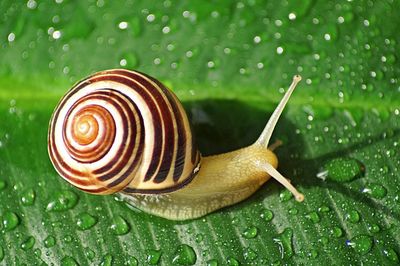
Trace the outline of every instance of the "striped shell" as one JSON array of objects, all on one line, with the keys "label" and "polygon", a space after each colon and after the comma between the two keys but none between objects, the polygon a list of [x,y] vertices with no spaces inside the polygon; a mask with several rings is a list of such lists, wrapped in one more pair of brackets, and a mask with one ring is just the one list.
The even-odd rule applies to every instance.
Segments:
[{"label": "striped shell", "polygon": [[110,194],[122,190],[128,193],[160,193],[174,191],[190,182],[198,170],[200,158],[200,154],[194,144],[188,119],[182,106],[176,96],[157,80],[144,74],[132,71],[115,69],[97,73],[77,83],[61,100],[54,112],[50,122],[48,137],[48,149],[50,158],[58,173],[66,180],[75,186],[87,192],[97,194]]}]

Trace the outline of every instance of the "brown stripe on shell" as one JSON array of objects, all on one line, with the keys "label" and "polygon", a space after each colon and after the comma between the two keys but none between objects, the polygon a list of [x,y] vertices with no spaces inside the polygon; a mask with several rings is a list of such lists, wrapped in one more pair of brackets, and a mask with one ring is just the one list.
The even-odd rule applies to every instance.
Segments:
[{"label": "brown stripe on shell", "polygon": [[[141,79],[137,80],[129,79],[124,76],[120,76],[120,71],[110,71],[106,76],[93,78],[95,82],[104,79],[124,84],[124,85],[128,86],[133,90],[138,92],[144,99],[150,110],[152,117],[152,121],[146,121],[146,123],[152,123],[154,127],[154,142],[151,162],[147,172],[144,177],[144,181],[149,181],[153,176],[156,172],[160,164],[162,151],[163,147],[163,132],[161,124],[162,119],[165,114],[158,110],[159,106],[157,104],[160,102],[153,102],[152,97],[159,98],[163,96],[158,93],[157,89],[152,86],[145,86],[146,90],[136,84],[140,81],[147,85],[149,85],[145,80]],[[148,88],[152,88],[152,92],[148,91]],[[125,72],[122,74],[126,74]]]},{"label": "brown stripe on shell", "polygon": [[[144,182],[152,179],[154,183],[162,183],[166,178],[171,168],[172,160],[175,150],[174,131],[172,119],[173,113],[170,112],[168,104],[159,90],[163,87],[156,87],[145,79],[133,72],[117,71],[112,72],[121,74],[123,72],[132,79],[138,82],[150,91],[156,102],[156,106],[159,108],[160,116],[162,119],[162,124],[156,124],[155,131],[160,131],[162,136],[159,140],[156,133],[154,137],[155,141],[153,159],[145,176]],[[163,143],[156,150],[156,146],[160,144],[159,141]],[[168,96],[169,91],[167,93]]]},{"label": "brown stripe on shell", "polygon": [[[64,142],[70,153],[73,158],[77,161],[84,163],[88,163],[97,161],[103,157],[111,148],[115,135],[115,124],[111,117],[111,114],[105,109],[100,106],[96,105],[92,105],[84,108],[84,111],[89,113],[92,111],[97,112],[99,115],[102,111],[107,113],[102,117],[106,119],[105,127],[107,127],[107,131],[105,135],[101,136],[100,141],[100,146],[96,146],[92,148],[88,148],[83,150],[79,150],[71,145],[67,139],[65,129],[63,132],[63,136]],[[96,97],[93,95],[85,100],[90,100],[101,99],[100,97]],[[68,122],[65,119],[64,126]],[[72,133],[73,136],[77,133]],[[64,128],[66,129],[66,125]],[[70,108],[73,109],[74,107]]]}]

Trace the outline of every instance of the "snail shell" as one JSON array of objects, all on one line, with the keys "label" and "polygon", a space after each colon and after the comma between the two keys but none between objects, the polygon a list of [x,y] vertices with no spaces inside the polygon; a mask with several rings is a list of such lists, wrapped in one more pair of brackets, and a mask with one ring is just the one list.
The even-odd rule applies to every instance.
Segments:
[{"label": "snail shell", "polygon": [[157,80],[140,72],[117,69],[97,73],[77,83],[61,100],[55,110],[51,119],[48,135],[48,149],[50,158],[58,173],[66,180],[80,189],[93,194],[111,194],[122,190],[128,193],[159,193],[177,190],[191,181],[199,168],[200,156],[193,139],[188,119],[181,104],[175,95]]}]

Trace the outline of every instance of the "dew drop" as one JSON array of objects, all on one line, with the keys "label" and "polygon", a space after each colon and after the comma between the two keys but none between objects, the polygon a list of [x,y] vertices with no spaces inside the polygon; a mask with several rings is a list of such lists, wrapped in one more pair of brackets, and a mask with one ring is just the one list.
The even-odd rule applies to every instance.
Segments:
[{"label": "dew drop", "polygon": [[93,227],[97,222],[97,218],[87,213],[80,213],[77,217],[77,222],[76,220],[77,227],[81,230],[87,230]]},{"label": "dew drop", "polygon": [[131,31],[134,37],[139,37],[142,31],[142,27],[140,19],[138,17],[134,16],[130,21],[129,23]]},{"label": "dew drop", "polygon": [[2,262],[5,256],[4,250],[2,246],[0,246],[0,262]]},{"label": "dew drop", "polygon": [[350,222],[353,223],[358,223],[360,220],[360,216],[358,211],[356,210],[350,210],[349,212],[345,214],[345,219]]},{"label": "dew drop", "polygon": [[282,202],[286,202],[290,200],[292,197],[293,199],[293,194],[288,190],[283,190],[279,195],[280,201]]},{"label": "dew drop", "polygon": [[47,249],[48,248],[55,246],[56,242],[56,240],[53,236],[49,235],[44,241],[44,245]]},{"label": "dew drop", "polygon": [[93,261],[93,260],[95,257],[95,252],[91,249],[88,247],[87,246],[84,250],[84,253],[87,258],[91,261]]},{"label": "dew drop", "polygon": [[353,180],[362,175],[363,171],[363,168],[360,163],[356,160],[352,158],[337,158],[331,160],[324,165],[324,170],[328,172],[326,172],[328,179],[339,182],[348,182]]},{"label": "dew drop", "polygon": [[112,219],[112,224],[111,222],[110,228],[115,235],[123,235],[128,233],[130,228],[129,224],[127,222],[122,216],[118,215]]},{"label": "dew drop", "polygon": [[182,244],[178,246],[175,252],[173,257],[172,262],[175,265],[193,265],[196,263],[197,257],[195,252],[191,246],[184,244]]},{"label": "dew drop", "polygon": [[368,227],[369,232],[372,233],[376,233],[380,232],[381,229],[380,228],[378,224],[369,224]]},{"label": "dew drop", "polygon": [[22,193],[21,200],[22,205],[29,206],[33,205],[35,200],[36,195],[33,189],[28,189]]},{"label": "dew drop", "polygon": [[111,254],[108,254],[104,255],[99,265],[100,266],[111,266],[113,263],[113,256]]},{"label": "dew drop", "polygon": [[47,205],[46,210],[46,211],[53,212],[63,211],[71,209],[76,206],[77,203],[79,198],[77,194],[71,191],[67,190],[63,190],[57,192],[52,195],[52,197]]},{"label": "dew drop", "polygon": [[265,209],[261,212],[260,217],[263,219],[267,222],[271,221],[273,219],[274,215],[272,211],[268,209]]},{"label": "dew drop", "polygon": [[327,206],[323,205],[319,207],[318,210],[320,213],[326,213],[330,211],[330,208]]},{"label": "dew drop", "polygon": [[366,193],[371,195],[373,197],[378,199],[382,199],[387,195],[387,191],[385,187],[379,184],[375,183],[370,183],[372,184],[369,184],[364,188],[360,191],[363,193]]},{"label": "dew drop", "polygon": [[79,265],[75,259],[69,256],[65,256],[61,261],[61,266],[79,266]]},{"label": "dew drop", "polygon": [[[0,180],[0,191],[4,190],[6,188],[7,184],[4,180]],[[0,146],[1,148],[1,144]]]},{"label": "dew drop", "polygon": [[297,215],[298,213],[298,209],[294,208],[290,208],[288,212],[289,212],[290,215]]},{"label": "dew drop", "polygon": [[63,240],[67,243],[69,243],[73,241],[73,237],[71,235],[68,235],[64,236]]},{"label": "dew drop", "polygon": [[365,235],[359,235],[351,239],[346,241],[346,245],[351,247],[354,248],[355,251],[363,255],[367,254],[372,248],[373,244],[373,240],[372,237]]},{"label": "dew drop", "polygon": [[293,255],[292,240],[293,234],[293,230],[290,228],[286,228],[283,232],[273,239],[274,242],[278,245],[281,256],[282,259],[286,259],[292,257]]},{"label": "dew drop", "polygon": [[317,258],[319,254],[318,251],[313,249],[314,250],[309,251],[307,255],[309,255],[307,256],[314,259]]},{"label": "dew drop", "polygon": [[68,41],[70,40],[77,39],[84,39],[89,37],[95,28],[95,22],[88,16],[77,10],[73,14],[73,15],[68,22],[69,23],[65,23],[65,27],[61,30],[64,39]]},{"label": "dew drop", "polygon": [[208,263],[205,265],[210,266],[218,266],[218,261],[216,259],[212,259],[210,260],[209,260],[205,263]]},{"label": "dew drop", "polygon": [[339,238],[343,236],[343,231],[340,227],[337,226],[333,227],[330,231],[331,235],[337,238]]},{"label": "dew drop", "polygon": [[243,255],[246,261],[255,261],[253,260],[257,259],[258,255],[254,250],[250,248],[246,248]]},{"label": "dew drop", "polygon": [[157,265],[160,260],[162,254],[161,250],[149,250],[147,254],[146,262],[151,265]]},{"label": "dew drop", "polygon": [[36,242],[34,237],[30,236],[23,242],[20,246],[21,248],[22,249],[26,251],[33,248],[33,247],[35,243]]},{"label": "dew drop", "polygon": [[239,266],[240,264],[240,263],[237,259],[232,257],[228,257],[227,260],[227,265],[230,266]]},{"label": "dew drop", "polygon": [[3,229],[6,231],[10,231],[14,229],[19,225],[20,221],[20,220],[17,214],[13,212],[9,211],[7,211],[3,214],[2,221]]},{"label": "dew drop", "polygon": [[257,236],[258,232],[258,231],[257,227],[253,226],[249,226],[251,227],[246,228],[243,232],[242,234],[244,238],[251,239],[251,238],[255,238]]},{"label": "dew drop", "polygon": [[125,265],[128,266],[138,266],[139,264],[139,263],[136,257],[132,256],[128,256],[130,257],[126,260]]},{"label": "dew drop", "polygon": [[122,53],[120,57],[121,58],[119,62],[120,66],[125,67],[129,69],[133,69],[139,66],[139,60],[135,52],[130,51],[128,52]]},{"label": "dew drop", "polygon": [[237,225],[239,222],[239,218],[238,217],[234,217],[231,222],[232,225]]},{"label": "dew drop", "polygon": [[127,29],[129,24],[127,23],[129,22],[123,21],[122,21],[118,23],[118,28],[122,30],[123,30]]},{"label": "dew drop", "polygon": [[203,241],[204,237],[204,235],[200,233],[198,234],[196,234],[195,239],[196,243],[201,243]]},{"label": "dew drop", "polygon": [[311,222],[312,220],[312,223],[316,224],[316,223],[320,222],[320,218],[317,212],[313,211],[309,213],[306,216],[306,218],[310,220]]},{"label": "dew drop", "polygon": [[[389,249],[383,249],[382,252],[386,258],[390,261],[397,263],[399,263],[399,260],[397,252],[393,249],[391,248],[387,248]],[[0,260],[1,262],[1,257]]]}]

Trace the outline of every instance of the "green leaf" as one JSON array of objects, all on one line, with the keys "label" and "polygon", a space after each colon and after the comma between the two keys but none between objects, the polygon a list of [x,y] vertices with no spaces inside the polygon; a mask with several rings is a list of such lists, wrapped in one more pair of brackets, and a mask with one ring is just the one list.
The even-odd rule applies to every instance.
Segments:
[{"label": "green leaf", "polygon": [[[400,241],[400,172],[400,98],[398,53],[400,49],[398,1],[304,1],[300,4],[293,1],[213,1],[209,2],[159,1],[15,1],[0,1],[0,213],[0,265],[99,265],[175,264],[218,265],[393,265],[399,263]],[[51,114],[62,95],[78,80],[95,71],[117,67],[134,68],[153,76],[169,86],[183,102],[192,122],[201,152],[206,155],[232,150],[252,143],[258,136],[295,73],[301,74],[304,80],[293,95],[274,133],[273,139],[283,140],[283,145],[276,150],[279,161],[279,169],[305,196],[304,203],[298,203],[274,180],[269,181],[249,199],[196,220],[181,222],[170,221],[131,209],[116,197],[88,195],[70,186],[57,175],[47,156],[47,129]]]}]

